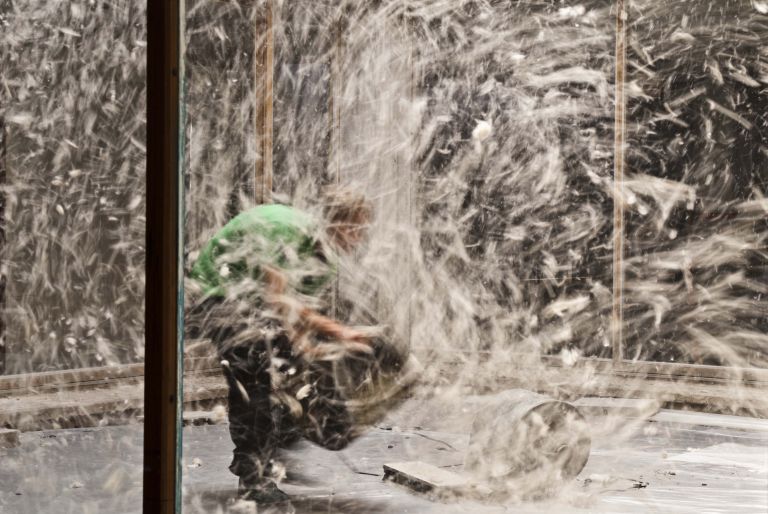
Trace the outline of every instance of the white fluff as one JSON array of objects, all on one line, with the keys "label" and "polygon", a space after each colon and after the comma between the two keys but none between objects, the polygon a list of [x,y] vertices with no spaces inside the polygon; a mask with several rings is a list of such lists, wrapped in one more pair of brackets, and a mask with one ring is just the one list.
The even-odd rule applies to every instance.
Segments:
[{"label": "white fluff", "polygon": [[563,348],[560,353],[560,357],[564,367],[570,367],[574,366],[581,356],[581,352],[577,349],[570,350],[572,349]]},{"label": "white fluff", "polygon": [[586,8],[582,5],[576,5],[578,6],[563,7],[558,10],[558,16],[562,18],[572,18],[582,16],[586,13]]},{"label": "white fluff", "polygon": [[212,408],[211,414],[211,419],[215,425],[226,421],[227,417],[227,411],[225,405],[217,405]]},{"label": "white fluff", "polygon": [[472,133],[472,138],[476,141],[481,142],[485,140],[492,135],[492,125],[488,122],[484,120],[479,120],[477,124]]},{"label": "white fluff", "polygon": [[312,385],[310,384],[306,384],[300,388],[297,392],[295,396],[296,396],[296,399],[301,400],[307,397],[308,397],[312,390]]}]

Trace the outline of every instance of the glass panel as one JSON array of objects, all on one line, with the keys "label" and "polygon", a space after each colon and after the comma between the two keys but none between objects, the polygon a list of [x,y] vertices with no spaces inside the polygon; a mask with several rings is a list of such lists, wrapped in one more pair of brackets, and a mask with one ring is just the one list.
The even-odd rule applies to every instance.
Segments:
[{"label": "glass panel", "polygon": [[[20,373],[139,362],[143,354],[143,266],[144,102],[144,23],[140,7],[131,3],[116,7],[107,2],[91,6],[52,6],[23,13],[7,8],[5,25],[18,24],[4,31],[4,93],[5,201],[3,258],[5,281],[5,373]],[[100,38],[113,40],[113,55],[107,56]],[[48,28],[41,28],[48,17],[64,17]]]},{"label": "glass panel", "polygon": [[144,316],[146,15],[144,1],[16,2],[5,0],[0,1],[0,115],[1,247],[2,339],[0,343],[0,427],[21,430],[18,445],[13,435],[0,434],[0,509],[4,512],[134,512],[141,499],[142,428],[134,421],[143,404],[142,373]]},{"label": "glass panel", "polygon": [[[612,205],[609,187],[613,164],[613,12],[608,1],[561,12],[536,4],[524,7],[439,4],[338,7],[336,2],[189,3],[187,24],[188,206],[187,358],[199,356],[211,367],[187,378],[186,394],[211,393],[196,407],[188,406],[187,419],[205,424],[185,428],[184,469],[185,508],[195,513],[223,508],[237,496],[238,477],[276,480],[290,494],[305,494],[317,479],[323,503],[341,490],[356,502],[355,487],[377,492],[381,482],[360,482],[360,475],[382,476],[381,458],[367,463],[359,448],[377,447],[391,425],[419,426],[421,399],[410,404],[410,415],[388,414],[386,401],[374,410],[372,401],[388,390],[387,363],[405,361],[395,374],[404,380],[423,379],[417,396],[439,392],[451,379],[458,388],[492,384],[523,360],[516,355],[554,353],[570,364],[579,355],[610,355]],[[375,365],[351,363],[344,352],[333,365],[291,349],[302,343],[294,321],[283,316],[300,304],[342,324],[379,334]],[[327,223],[332,186],[366,196],[374,212],[365,243],[347,252],[330,229],[311,232],[312,245],[293,244],[288,234],[301,219],[319,230]],[[273,168],[274,201],[291,208],[253,208],[259,181]],[[274,278],[268,264],[287,280],[290,301],[283,305],[268,294]],[[358,442],[330,458],[306,439],[332,448],[369,423]],[[337,278],[309,294],[301,279],[328,268]],[[470,430],[471,419],[463,417],[440,427],[459,439]],[[262,118],[268,83],[272,83],[273,126]],[[338,411],[328,407],[335,395],[354,401]],[[274,161],[264,165],[264,140],[271,140]],[[467,399],[452,389],[446,404],[455,407]],[[265,67],[265,46],[274,50],[272,68]],[[295,458],[325,463],[298,469]],[[309,338],[311,348],[334,342]],[[235,476],[227,474],[233,447]],[[273,447],[296,442],[285,454]],[[360,372],[370,380],[360,390]],[[215,367],[223,361],[224,378]],[[292,472],[307,473],[292,481]]]},{"label": "glass panel", "polygon": [[[263,2],[190,1],[186,1],[185,40],[185,76],[186,144],[184,159],[186,182],[186,230],[185,235],[187,276],[204,254],[202,250],[213,235],[232,218],[255,204],[258,185],[256,173],[264,158],[259,137],[263,134],[260,108],[264,105],[256,100],[263,96],[264,65],[262,52],[264,47],[266,20]],[[227,426],[227,388],[220,365],[221,358],[210,334],[213,324],[206,325],[207,312],[202,308],[204,291],[198,282],[188,278],[185,283],[186,321],[184,358],[187,370],[184,381],[185,404],[181,471],[184,512],[213,512],[226,508],[237,496],[237,479],[227,470],[232,457],[232,445]],[[237,321],[236,312],[231,312],[231,320]],[[225,329],[223,322],[215,326]]]},{"label": "glass panel", "polygon": [[768,164],[765,127],[768,98],[765,94],[767,62],[763,49],[768,34],[754,2],[678,3],[666,5],[632,1],[628,55],[628,121],[627,174],[624,186],[627,217],[627,240],[625,298],[625,358],[644,360],[765,368],[766,328],[766,253],[765,195],[768,190],[765,171]]},{"label": "glass panel", "polygon": [[[547,402],[530,391],[493,393],[513,386],[570,397],[595,378],[593,370],[576,365],[582,356],[610,357],[614,240],[614,82],[617,9],[614,2],[399,2],[260,2],[243,4],[190,0],[187,24],[188,198],[187,362],[198,367],[186,376],[185,391],[196,403],[187,405],[184,447],[184,508],[188,513],[248,509],[289,495],[295,512],[443,512],[446,506],[384,480],[386,463],[420,461],[452,480],[472,479],[497,490],[499,503],[553,494],[556,499],[530,508],[556,512],[573,510],[575,496],[558,479],[580,477],[585,488],[624,457],[616,448],[677,447],[669,431],[617,431],[595,423],[589,467],[585,423],[567,404],[543,408],[529,419],[552,421],[539,431],[514,420]],[[352,245],[339,230],[360,227],[337,209],[363,193],[372,211],[362,244]],[[529,458],[545,472],[507,483],[513,468]],[[556,375],[540,363],[546,355],[572,369]],[[524,437],[533,433],[552,435],[550,452]],[[258,188],[271,183],[273,204],[258,205]],[[629,500],[592,488],[596,503]],[[456,511],[493,511],[498,505],[460,505]],[[371,357],[359,345],[375,348]]]}]

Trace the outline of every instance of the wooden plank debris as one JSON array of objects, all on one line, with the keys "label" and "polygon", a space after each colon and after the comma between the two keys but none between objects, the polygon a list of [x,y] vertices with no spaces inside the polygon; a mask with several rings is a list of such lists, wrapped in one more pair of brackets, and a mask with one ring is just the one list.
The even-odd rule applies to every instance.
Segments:
[{"label": "wooden plank debris", "polygon": [[384,479],[406,486],[418,492],[440,491],[445,492],[457,492],[470,487],[470,482],[468,478],[442,468],[420,461],[409,461],[384,464]]}]

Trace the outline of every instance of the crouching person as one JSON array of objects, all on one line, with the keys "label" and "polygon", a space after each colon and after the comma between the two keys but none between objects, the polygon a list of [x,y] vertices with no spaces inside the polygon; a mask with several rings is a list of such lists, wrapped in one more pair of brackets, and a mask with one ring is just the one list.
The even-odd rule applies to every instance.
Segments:
[{"label": "crouching person", "polygon": [[288,499],[275,482],[274,451],[300,437],[305,437],[331,450],[342,449],[356,434],[355,424],[338,386],[335,370],[339,361],[352,362],[351,369],[370,369],[378,363],[385,345],[321,313],[324,307],[319,295],[335,275],[333,252],[349,252],[362,241],[372,215],[371,207],[362,195],[346,192],[329,196],[322,221],[290,206],[275,204],[259,206],[241,213],[224,226],[202,249],[189,276],[200,288],[200,298],[188,313],[188,323],[199,337],[209,339],[217,349],[229,387],[229,428],[235,448],[230,470],[239,477],[239,497],[264,504]]}]

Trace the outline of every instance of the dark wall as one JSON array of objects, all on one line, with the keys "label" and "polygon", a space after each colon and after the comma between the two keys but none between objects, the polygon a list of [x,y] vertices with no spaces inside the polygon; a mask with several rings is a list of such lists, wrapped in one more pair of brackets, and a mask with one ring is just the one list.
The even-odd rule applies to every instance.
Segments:
[{"label": "dark wall", "polygon": [[138,361],[143,356],[145,108],[145,11],[140,2],[29,2],[3,3],[0,65],[3,70],[3,86],[0,90],[0,117],[6,121],[5,219],[5,239],[2,249],[5,301],[6,372],[13,373]]}]

